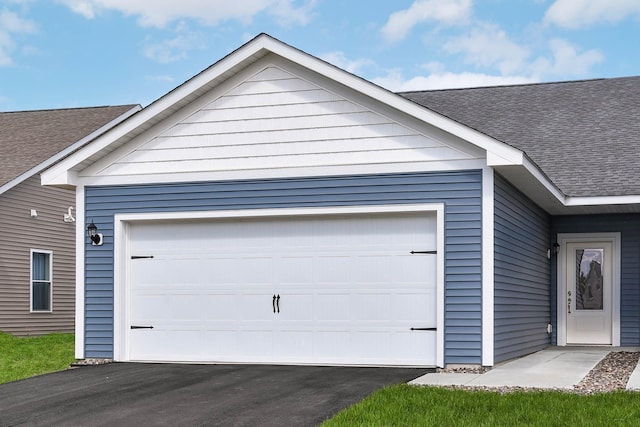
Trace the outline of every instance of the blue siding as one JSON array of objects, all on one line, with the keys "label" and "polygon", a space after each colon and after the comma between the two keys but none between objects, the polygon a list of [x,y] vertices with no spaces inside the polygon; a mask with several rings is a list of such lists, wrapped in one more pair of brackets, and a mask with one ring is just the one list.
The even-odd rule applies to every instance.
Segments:
[{"label": "blue siding", "polygon": [[550,321],[550,262],[547,256],[547,250],[550,246],[550,218],[548,214],[496,173],[495,180],[495,265],[494,325],[495,329],[494,341],[495,361],[498,362],[531,353],[548,346],[550,342],[546,327]]},{"label": "blue siding", "polygon": [[[552,217],[552,235],[555,240],[558,233],[578,233],[617,232],[621,233],[621,243],[620,312],[621,346],[640,346],[640,214],[618,214],[616,215],[596,215],[562,216]],[[554,259],[552,275],[552,317],[554,321],[554,332],[556,328],[557,308],[555,301],[557,301],[557,266]],[[552,338],[554,343],[558,343],[555,331]]]},{"label": "blue siding", "polygon": [[240,181],[93,187],[86,187],[86,221],[93,220],[105,237],[105,245],[98,247],[86,246],[86,306],[85,357],[110,357],[113,353],[113,217],[118,213],[151,212],[174,212],[237,209],[250,209],[420,203],[445,203],[445,364],[481,364],[481,215],[482,171],[463,171],[461,172],[394,174],[321,178],[256,180]]}]

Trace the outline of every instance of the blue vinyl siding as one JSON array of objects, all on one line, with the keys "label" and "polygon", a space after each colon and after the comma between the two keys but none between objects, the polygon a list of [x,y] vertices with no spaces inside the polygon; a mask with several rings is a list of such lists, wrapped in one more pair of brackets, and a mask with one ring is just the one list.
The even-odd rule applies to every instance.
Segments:
[{"label": "blue vinyl siding", "polygon": [[[552,218],[552,234],[555,240],[558,233],[583,233],[616,232],[621,233],[621,243],[620,312],[620,337],[622,346],[640,346],[640,214],[613,214],[605,215],[557,216]],[[557,266],[554,259],[552,275],[552,314],[554,321],[554,332],[556,328],[557,308]],[[555,331],[552,338],[554,343],[558,343]]]},{"label": "blue vinyl siding", "polygon": [[463,171],[457,172],[393,174],[358,176],[260,180],[95,187],[86,187],[86,219],[95,222],[106,241],[102,247],[91,246],[86,238],[86,306],[85,357],[110,358],[113,354],[113,214],[141,212],[175,212],[235,209],[251,209],[423,203],[445,203],[445,364],[481,364],[481,219],[482,171]]},{"label": "blue vinyl siding", "polygon": [[495,363],[534,352],[550,345],[550,340],[547,331],[547,326],[550,321],[550,262],[547,256],[550,233],[550,217],[539,207],[496,173],[495,181],[495,266],[494,324],[495,330],[494,341]]}]

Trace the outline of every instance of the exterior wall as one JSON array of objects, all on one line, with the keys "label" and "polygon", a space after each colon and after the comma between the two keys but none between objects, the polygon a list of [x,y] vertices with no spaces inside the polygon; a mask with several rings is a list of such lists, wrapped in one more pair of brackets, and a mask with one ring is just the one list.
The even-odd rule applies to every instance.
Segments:
[{"label": "exterior wall", "polygon": [[531,353],[548,346],[550,342],[546,327],[550,321],[550,262],[547,256],[547,250],[550,246],[550,217],[539,207],[500,176],[495,174],[495,275],[494,279],[495,289],[494,302],[495,324],[495,361],[498,362]]},{"label": "exterior wall", "polygon": [[[67,212],[68,206],[75,206],[75,192],[41,186],[39,176],[34,176],[0,195],[0,276],[0,331],[20,335],[35,335],[56,332],[74,332],[75,282],[75,225],[63,222],[63,214]],[[53,286],[52,313],[30,313],[30,252],[31,248],[53,251],[53,265],[52,282]],[[37,218],[30,218],[30,209],[37,209]]]},{"label": "exterior wall", "polygon": [[314,207],[411,203],[445,203],[445,364],[481,364],[481,219],[482,171],[463,171],[458,172],[393,174],[296,179],[255,180],[174,184],[85,187],[86,219],[94,221],[104,235],[104,246],[91,246],[85,238],[85,357],[113,357],[113,222],[115,213],[199,211],[231,209]]},{"label": "exterior wall", "polygon": [[[558,233],[583,233],[616,232],[621,233],[620,321],[620,345],[625,346],[640,346],[640,214],[612,214],[605,215],[556,216],[552,218],[552,238],[556,239]],[[557,311],[557,264],[554,256],[551,275],[552,283],[551,303],[554,332],[552,338],[553,344],[557,343],[556,327]]]}]

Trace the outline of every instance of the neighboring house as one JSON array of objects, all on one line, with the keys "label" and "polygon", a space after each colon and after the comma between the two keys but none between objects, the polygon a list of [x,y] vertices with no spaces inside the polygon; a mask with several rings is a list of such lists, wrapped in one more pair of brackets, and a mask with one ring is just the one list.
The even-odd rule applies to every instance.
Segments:
[{"label": "neighboring house", "polygon": [[[84,243],[78,245],[77,297],[76,350],[77,358],[111,358],[121,361],[175,361],[438,366],[461,364],[487,366],[555,344],[640,345],[640,174],[636,165],[640,149],[640,78],[395,94],[262,34],[42,174],[45,186],[76,187],[79,228],[85,226]],[[91,222],[97,226],[96,245],[85,233]]]},{"label": "neighboring house", "polygon": [[39,174],[46,168],[70,154],[138,110],[138,106],[123,106],[12,112],[0,113],[0,331],[20,335],[35,335],[53,332],[74,332],[75,278],[75,191],[41,186]]}]

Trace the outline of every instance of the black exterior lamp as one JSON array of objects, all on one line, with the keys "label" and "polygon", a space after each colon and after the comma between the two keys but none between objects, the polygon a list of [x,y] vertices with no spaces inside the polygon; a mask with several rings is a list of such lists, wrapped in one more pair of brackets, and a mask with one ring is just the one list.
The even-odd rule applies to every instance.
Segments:
[{"label": "black exterior lamp", "polygon": [[560,244],[559,244],[556,242],[554,242],[552,246],[552,251],[554,255],[557,255],[559,252],[560,248]]},{"label": "black exterior lamp", "polygon": [[87,231],[88,235],[91,240],[93,246],[99,246],[103,244],[103,236],[101,233],[97,233],[98,228],[97,228],[92,219],[92,221],[87,227]]}]

